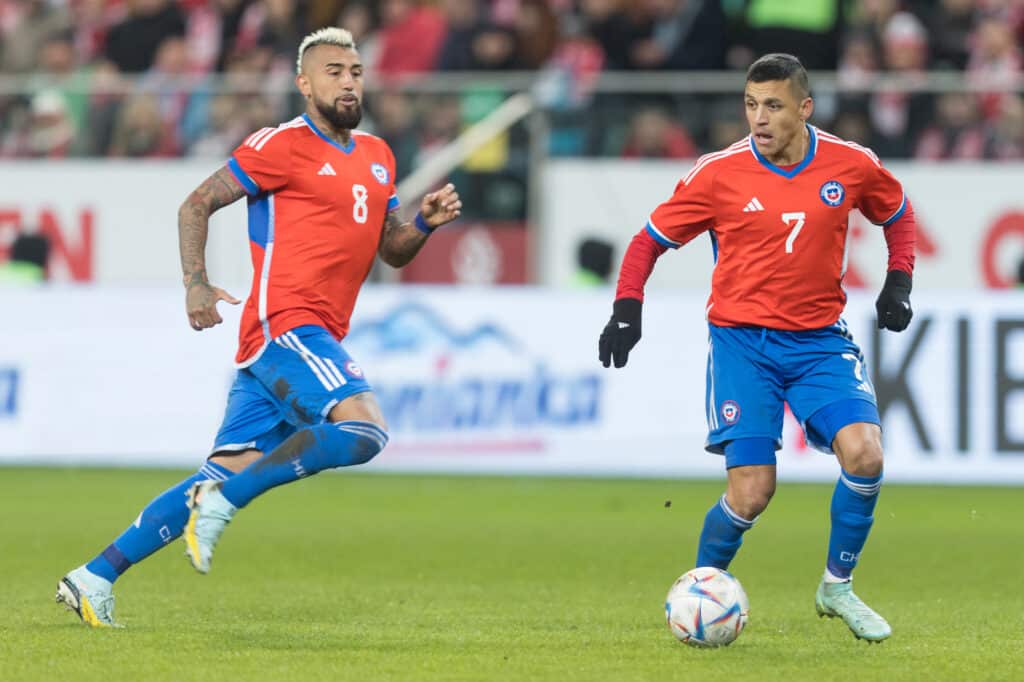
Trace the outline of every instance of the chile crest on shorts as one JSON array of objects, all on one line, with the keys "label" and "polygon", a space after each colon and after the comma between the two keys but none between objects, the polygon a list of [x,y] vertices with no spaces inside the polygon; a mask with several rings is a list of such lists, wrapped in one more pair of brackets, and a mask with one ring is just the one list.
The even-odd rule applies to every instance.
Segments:
[{"label": "chile crest on shorts", "polygon": [[835,180],[829,180],[822,185],[820,189],[820,197],[825,204],[832,207],[837,207],[841,205],[845,197],[845,189],[842,184]]},{"label": "chile crest on shorts", "polygon": [[739,406],[735,401],[727,400],[721,405],[721,415],[726,424],[732,425],[738,421],[740,414],[740,410]]}]

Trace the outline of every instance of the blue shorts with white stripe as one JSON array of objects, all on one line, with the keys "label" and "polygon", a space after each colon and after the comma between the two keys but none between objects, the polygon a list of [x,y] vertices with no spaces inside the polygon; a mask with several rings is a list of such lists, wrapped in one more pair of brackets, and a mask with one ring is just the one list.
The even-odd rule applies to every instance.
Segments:
[{"label": "blue shorts with white stripe", "polygon": [[224,419],[215,440],[212,452],[237,451],[253,449],[269,452],[299,428],[323,422],[336,404],[353,395],[372,390],[360,369],[340,344],[323,327],[308,325],[293,329],[274,339],[252,365],[239,370],[229,394]]},{"label": "blue shorts with white stripe", "polygon": [[750,327],[721,327],[709,323],[709,348],[707,369],[706,410],[709,432],[705,449],[721,455],[730,441],[749,438],[772,439],[777,450],[782,444],[784,406],[787,402],[804,431],[809,445],[828,453],[837,432],[846,425],[860,422],[880,424],[874,390],[861,352],[842,319],[827,328],[798,331],[787,331]]}]

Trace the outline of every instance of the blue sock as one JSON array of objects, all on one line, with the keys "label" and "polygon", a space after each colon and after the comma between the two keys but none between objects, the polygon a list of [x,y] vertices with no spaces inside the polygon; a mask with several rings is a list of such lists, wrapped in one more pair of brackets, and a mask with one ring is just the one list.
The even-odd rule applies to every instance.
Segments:
[{"label": "blue sock", "polygon": [[89,571],[104,578],[112,583],[132,565],[142,560],[182,534],[188,515],[185,495],[195,482],[210,479],[225,480],[233,475],[231,471],[213,462],[206,462],[199,471],[158,496],[145,507],[134,523],[100,554],[85,566]]},{"label": "blue sock", "polygon": [[751,528],[756,520],[745,520],[731,509],[724,494],[720,499],[707,513],[699,541],[696,567],[711,566],[726,570],[742,544],[742,534]]},{"label": "blue sock", "polygon": [[831,504],[831,518],[832,524],[828,549],[827,570],[836,578],[849,579],[852,571],[856,565],[873,523],[873,513],[876,505],[881,484],[882,476],[868,477],[856,476],[843,471],[836,485]]},{"label": "blue sock", "polygon": [[384,430],[370,421],[343,421],[334,423],[328,422],[299,430],[273,450],[240,473],[225,482],[221,489],[223,496],[237,508],[242,508],[262,493],[274,487],[332,468],[356,465],[368,462],[387,445],[388,437]]}]

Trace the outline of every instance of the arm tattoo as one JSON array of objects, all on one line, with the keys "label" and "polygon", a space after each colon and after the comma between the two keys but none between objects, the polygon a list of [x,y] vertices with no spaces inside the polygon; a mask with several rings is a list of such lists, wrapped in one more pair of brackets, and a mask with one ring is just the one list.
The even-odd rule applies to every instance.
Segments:
[{"label": "arm tattoo", "polygon": [[207,238],[209,216],[217,210],[236,201],[246,194],[225,166],[212,175],[190,194],[180,208],[178,214],[179,245],[185,286],[189,288],[197,284],[208,284],[205,266],[205,249]]},{"label": "arm tattoo", "polygon": [[382,260],[389,265],[398,268],[405,266],[415,257],[426,241],[428,236],[416,228],[412,223],[401,220],[398,209],[388,212],[378,249],[378,253]]}]

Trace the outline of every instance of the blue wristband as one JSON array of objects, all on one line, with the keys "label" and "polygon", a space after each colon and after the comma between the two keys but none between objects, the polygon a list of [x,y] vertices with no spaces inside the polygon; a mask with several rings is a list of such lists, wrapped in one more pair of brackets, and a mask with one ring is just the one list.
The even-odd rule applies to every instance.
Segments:
[{"label": "blue wristband", "polygon": [[420,213],[417,213],[414,220],[414,224],[417,229],[422,232],[429,235],[435,230],[426,221]]}]

